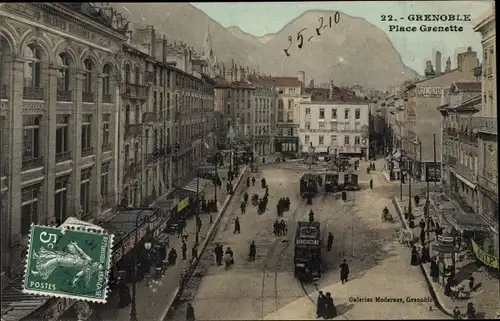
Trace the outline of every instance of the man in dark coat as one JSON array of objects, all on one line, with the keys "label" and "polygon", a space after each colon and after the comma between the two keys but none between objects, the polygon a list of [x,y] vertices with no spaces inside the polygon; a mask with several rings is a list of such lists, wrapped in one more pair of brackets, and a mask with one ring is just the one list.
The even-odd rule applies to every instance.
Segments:
[{"label": "man in dark coat", "polygon": [[248,188],[250,185],[250,177],[247,177],[246,183]]},{"label": "man in dark coat", "polygon": [[196,219],[196,223],[198,234],[201,230],[202,226],[202,221],[201,219],[197,214]]},{"label": "man in dark coat", "polygon": [[183,241],[182,244],[181,248],[182,252],[182,259],[185,260],[187,259],[187,246],[186,242]]},{"label": "man in dark coat", "polygon": [[419,227],[423,230],[425,227],[425,223],[423,219],[421,219],[419,223]]},{"label": "man in dark coat", "polygon": [[255,185],[255,181],[256,181],[255,177],[252,177],[252,181],[251,179],[252,183],[252,187],[253,186]]},{"label": "man in dark coat", "polygon": [[309,217],[309,222],[314,222],[314,213],[311,209],[308,215]]},{"label": "man in dark coat", "polygon": [[439,277],[439,268],[438,264],[435,259],[432,259],[431,261],[430,270],[430,274],[432,278],[433,282],[437,282]]},{"label": "man in dark coat", "polygon": [[234,223],[234,230],[233,234],[239,234],[241,233],[241,229],[239,219],[237,216]]},{"label": "man in dark coat", "polygon": [[317,308],[316,310],[317,318],[321,318],[325,316],[325,297],[323,293],[323,291],[319,291],[319,293],[317,301]]},{"label": "man in dark coat", "polygon": [[243,215],[246,213],[246,203],[243,201],[240,206],[242,216]]},{"label": "man in dark coat", "polygon": [[251,244],[250,243],[249,254],[249,259],[250,261],[254,261],[255,260],[256,252],[256,248],[255,243],[253,240]]},{"label": "man in dark coat", "polygon": [[327,242],[327,251],[331,251],[333,243],[334,238],[332,233],[330,232],[329,231]]},{"label": "man in dark coat", "polygon": [[279,224],[280,234],[280,235],[285,236],[287,232],[287,228],[286,224],[284,220],[281,220]]},{"label": "man in dark coat", "polygon": [[415,207],[418,207],[419,205],[420,198],[419,195],[415,195],[414,197]]},{"label": "man in dark coat", "polygon": [[193,306],[192,307],[191,303],[189,303],[187,304],[186,315],[186,321],[195,321],[195,314]]},{"label": "man in dark coat", "polygon": [[369,183],[370,185],[370,189],[373,189],[373,179],[370,179]]},{"label": "man in dark coat", "polygon": [[168,261],[169,265],[174,265],[176,264],[177,254],[175,248],[172,248],[169,253],[168,256]]},{"label": "man in dark coat", "polygon": [[221,266],[222,265],[223,253],[223,249],[221,245],[219,244],[217,244],[214,250],[214,253],[216,258],[216,262],[217,266]]},{"label": "man in dark coat", "polygon": [[325,296],[324,302],[325,304],[325,315],[324,317],[329,319],[334,318],[338,315],[337,314],[336,307],[335,307],[333,299],[330,292],[327,292]]},{"label": "man in dark coat", "polygon": [[192,251],[192,259],[194,260],[196,259],[198,255],[197,246],[195,246],[197,245],[193,246]]},{"label": "man in dark coat", "polygon": [[422,229],[420,231],[420,241],[422,246],[425,246],[425,231],[426,230]]},{"label": "man in dark coat", "polygon": [[340,276],[342,284],[345,284],[348,280],[349,271],[349,267],[346,261],[346,259],[344,259],[342,264],[340,266]]},{"label": "man in dark coat", "polygon": [[243,200],[246,204],[248,202],[249,194],[246,192],[245,191],[243,198]]},{"label": "man in dark coat", "polygon": [[285,202],[285,209],[288,211],[290,208],[290,198],[288,197],[286,197]]},{"label": "man in dark coat", "polygon": [[273,225],[273,232],[275,236],[278,236],[279,234],[279,222],[280,221],[276,220]]}]

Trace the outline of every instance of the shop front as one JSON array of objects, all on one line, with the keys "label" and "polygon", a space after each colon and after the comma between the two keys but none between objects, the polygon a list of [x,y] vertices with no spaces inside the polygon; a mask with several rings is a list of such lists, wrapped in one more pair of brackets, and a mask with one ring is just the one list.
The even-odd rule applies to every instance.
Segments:
[{"label": "shop front", "polygon": [[295,156],[299,151],[299,137],[295,136],[277,136],[274,140],[274,145],[275,151],[276,153],[280,153],[286,156]]}]

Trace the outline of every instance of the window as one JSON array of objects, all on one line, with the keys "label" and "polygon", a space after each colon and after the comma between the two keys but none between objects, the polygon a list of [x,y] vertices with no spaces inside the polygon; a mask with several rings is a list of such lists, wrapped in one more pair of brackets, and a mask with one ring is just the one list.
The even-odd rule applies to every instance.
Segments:
[{"label": "window", "polygon": [[333,108],[332,109],[331,113],[332,111],[332,119],[337,119],[337,109]]},{"label": "window", "polygon": [[134,145],[134,162],[135,164],[139,164],[140,162],[140,146],[139,142],[135,142]]},{"label": "window", "polygon": [[69,176],[65,176],[61,177],[57,177],[55,180],[55,184],[54,207],[54,214],[56,221],[57,225],[61,224],[66,220],[67,216],[67,185],[69,180]]},{"label": "window", "polygon": [[360,145],[360,137],[359,136],[355,136],[355,145]]},{"label": "window", "polygon": [[110,95],[111,93],[111,83],[112,67],[108,64],[104,66],[103,71],[102,86],[103,102],[109,102],[105,99],[105,95]]},{"label": "window", "polygon": [[344,139],[344,145],[349,145],[350,143],[350,137],[349,136],[345,136]]},{"label": "window", "polygon": [[56,157],[60,161],[66,159],[70,152],[70,145],[68,141],[69,139],[69,115],[57,115],[56,118],[57,123],[56,136]]},{"label": "window", "polygon": [[170,88],[171,80],[171,74],[170,70],[167,70],[167,76],[166,74],[167,80],[167,88]]},{"label": "window", "polygon": [[330,123],[331,129],[333,132],[337,132],[338,130],[338,124],[336,122],[332,122]]},{"label": "window", "polygon": [[22,188],[21,193],[21,233],[23,237],[29,234],[32,223],[38,224],[38,206],[41,184],[36,184]]},{"label": "window", "polygon": [[332,144],[336,143],[337,139],[337,135],[331,135],[331,144]]},{"label": "window", "polygon": [[319,128],[319,129],[324,130],[325,128],[325,122],[318,122]]},{"label": "window", "polygon": [[305,128],[306,130],[310,130],[311,123],[309,122],[305,122]]},{"label": "window", "polygon": [[319,145],[323,145],[324,143],[324,136],[320,136],[318,137],[319,139]]},{"label": "window", "polygon": [[349,119],[349,109],[345,109],[344,112],[344,119]]},{"label": "window", "polygon": [[24,116],[23,119],[23,167],[27,166],[31,167],[32,166],[41,165],[40,144],[40,116]]},{"label": "window", "polygon": [[110,141],[110,118],[110,114],[103,114],[102,117],[102,149],[105,150],[109,149],[111,144]]},{"label": "window", "polygon": [[305,138],[305,145],[309,145],[310,141],[310,136],[309,135],[305,135],[304,140]]},{"label": "window", "polygon": [[88,93],[93,93],[93,91],[92,86],[93,88],[92,79],[93,65],[91,60],[87,58],[84,62],[84,73],[83,88],[83,92]]},{"label": "window", "polygon": [[324,108],[320,108],[319,113],[319,119],[324,119],[325,117],[325,110]]},{"label": "window", "polygon": [[106,164],[102,164],[101,171],[101,196],[102,204],[107,204],[109,199],[108,200],[109,182],[109,170],[110,164],[108,163],[104,163]]},{"label": "window", "polygon": [[131,79],[131,68],[129,64],[126,64],[125,67],[125,83],[128,84],[130,83]]},{"label": "window", "polygon": [[135,83],[136,85],[140,85],[140,69],[137,65],[134,69],[134,73]]},{"label": "window", "polygon": [[355,110],[355,119],[358,120],[360,119],[360,109],[358,108],[356,109]]},{"label": "window", "polygon": [[231,114],[231,104],[229,103],[227,103],[227,115],[230,116]]},{"label": "window", "polygon": [[308,115],[310,115],[311,111],[311,109],[310,108],[306,108],[305,110],[305,114]]},{"label": "window", "polygon": [[58,90],[63,91],[69,91],[70,89],[70,70],[71,60],[70,56],[66,53],[62,53],[56,58],[58,58],[59,76],[57,80],[57,86]]},{"label": "window", "polygon": [[91,138],[91,129],[92,115],[86,114],[84,115],[83,116],[81,134],[81,150],[82,154],[87,154],[91,152],[92,145]]},{"label": "window", "polygon": [[139,124],[141,122],[140,119],[140,113],[141,115],[140,111],[141,109],[139,105],[136,105],[135,110],[135,120],[136,124]]},{"label": "window", "polygon": [[24,56],[25,60],[24,65],[24,87],[40,87],[41,83],[41,70],[42,50],[34,44],[29,45],[24,47]]},{"label": "window", "polygon": [[82,213],[83,217],[84,216],[90,212],[90,199],[91,197],[90,190],[91,172],[92,168],[87,168],[82,170],[81,171],[81,176],[80,197],[80,202]]}]

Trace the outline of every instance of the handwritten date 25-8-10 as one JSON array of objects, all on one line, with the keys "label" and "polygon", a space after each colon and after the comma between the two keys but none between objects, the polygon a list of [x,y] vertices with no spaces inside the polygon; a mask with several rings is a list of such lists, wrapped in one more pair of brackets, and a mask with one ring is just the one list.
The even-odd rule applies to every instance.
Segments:
[{"label": "handwritten date 25-8-10", "polygon": [[[316,34],[317,36],[321,36],[321,30],[328,27],[331,29],[334,24],[338,24],[340,21],[340,14],[339,12],[335,12],[334,17],[330,16],[326,25],[323,17],[319,17],[319,25],[316,29],[315,27]],[[308,29],[306,28],[302,28],[297,34],[296,38],[297,44],[298,49],[302,49],[304,41],[304,37],[302,33],[306,30]],[[286,56],[290,56],[290,55],[289,51],[293,43],[293,38],[290,34],[288,37],[288,41],[289,45],[288,46],[284,51]],[[310,35],[312,36],[308,37],[307,41],[310,41],[314,36],[315,35]]]}]

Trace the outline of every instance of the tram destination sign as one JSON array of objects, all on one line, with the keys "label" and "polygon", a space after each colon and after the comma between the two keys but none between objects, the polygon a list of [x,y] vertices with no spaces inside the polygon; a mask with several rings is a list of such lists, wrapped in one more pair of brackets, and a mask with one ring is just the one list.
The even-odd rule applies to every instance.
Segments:
[{"label": "tram destination sign", "polygon": [[315,239],[296,239],[295,244],[298,245],[315,245],[319,246],[319,240]]}]

